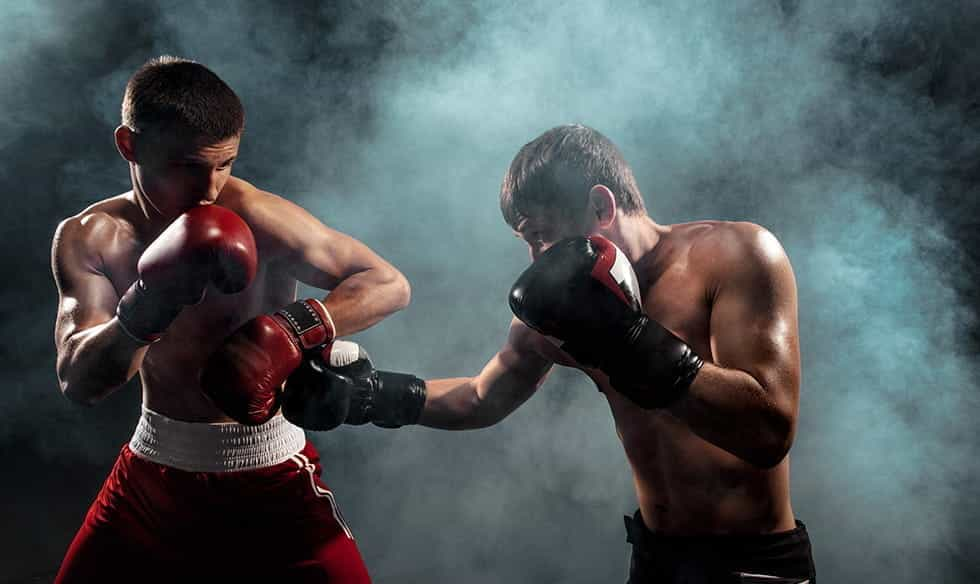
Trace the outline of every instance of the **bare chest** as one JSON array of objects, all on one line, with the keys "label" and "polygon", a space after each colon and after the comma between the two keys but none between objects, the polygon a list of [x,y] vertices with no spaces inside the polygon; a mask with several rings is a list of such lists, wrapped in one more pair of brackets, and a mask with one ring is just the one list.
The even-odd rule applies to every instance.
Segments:
[{"label": "bare chest", "polygon": [[[198,400],[198,379],[206,360],[227,336],[248,320],[260,314],[274,311],[292,301],[296,291],[296,281],[290,274],[287,266],[264,259],[272,254],[263,254],[260,248],[257,274],[252,283],[242,292],[235,294],[223,294],[212,286],[208,287],[203,301],[196,305],[184,307],[175,321],[169,326],[161,340],[149,348],[140,369],[140,373],[146,396],[158,409],[175,413],[180,412],[189,419],[204,407],[180,405]],[[138,278],[137,262],[146,247],[135,240],[120,237],[106,245],[101,252],[105,273],[120,297]],[[160,401],[177,402],[172,405]]]},{"label": "bare chest", "polygon": [[[627,455],[635,469],[643,475],[652,472],[665,460],[694,459],[707,445],[665,410],[643,410],[612,387],[607,376],[598,369],[584,369],[561,352],[552,348],[550,355],[557,364],[578,368],[590,377],[609,403],[616,425]],[[712,361],[710,338],[710,294],[702,279],[688,266],[681,262],[676,262],[659,273],[652,283],[648,277],[643,294],[643,303],[646,314],[686,342],[707,361]]]}]

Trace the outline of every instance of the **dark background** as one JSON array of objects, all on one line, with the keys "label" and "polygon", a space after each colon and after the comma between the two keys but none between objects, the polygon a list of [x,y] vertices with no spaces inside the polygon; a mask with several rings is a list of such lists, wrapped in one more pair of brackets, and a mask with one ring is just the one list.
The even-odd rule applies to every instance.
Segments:
[{"label": "dark background", "polygon": [[[809,526],[821,582],[976,582],[978,545],[977,250],[977,199],[980,174],[980,3],[951,1],[611,2],[557,6],[538,0],[507,2],[120,2],[0,3],[0,175],[3,283],[0,412],[0,582],[48,581],[139,413],[135,384],[90,410],[72,405],[57,392],[51,331],[57,299],[49,267],[50,240],[58,220],[129,186],[127,170],[111,144],[123,87],[130,73],[149,57],[171,53],[205,62],[235,88],[247,106],[247,128],[235,174],[304,205],[329,225],[360,238],[402,269],[414,286],[413,305],[359,337],[382,367],[432,376],[474,374],[500,345],[510,319],[504,295],[528,257],[498,214],[497,192],[505,168],[520,146],[551,126],[572,121],[594,126],[616,142],[633,165],[653,217],[663,224],[716,217],[764,224],[780,238],[794,263],[799,285],[804,375],[799,430],[793,453],[794,510]],[[530,402],[497,427],[471,432],[346,428],[312,437],[324,455],[325,477],[352,525],[370,570],[378,582],[623,582],[628,555],[620,516],[635,509],[629,471],[604,401],[580,374],[559,371]]]}]

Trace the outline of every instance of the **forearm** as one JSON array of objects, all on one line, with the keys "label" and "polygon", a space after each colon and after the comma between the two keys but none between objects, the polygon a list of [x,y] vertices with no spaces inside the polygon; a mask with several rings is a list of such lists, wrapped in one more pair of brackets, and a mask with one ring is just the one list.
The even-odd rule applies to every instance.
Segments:
[{"label": "forearm", "polygon": [[136,374],[146,352],[146,345],[137,343],[123,331],[117,319],[113,318],[106,322],[75,333],[66,340],[58,358],[58,374],[61,391],[72,401],[84,405],[94,405],[122,386]]},{"label": "forearm", "polygon": [[768,468],[776,465],[784,458],[791,444],[794,432],[792,419],[785,415],[759,381],[744,371],[724,368],[706,363],[684,395],[668,408],[671,413],[683,421],[700,437],[758,467]]},{"label": "forearm", "polygon": [[406,279],[396,270],[370,269],[352,275],[341,281],[326,298],[324,303],[333,320],[337,336],[346,336],[368,328],[393,313],[408,305],[410,298],[410,288]]},{"label": "forearm", "polygon": [[495,415],[479,395],[476,378],[449,378],[449,379],[426,380],[427,392],[425,406],[418,424],[436,428],[454,430],[476,429],[491,426],[501,418]]}]

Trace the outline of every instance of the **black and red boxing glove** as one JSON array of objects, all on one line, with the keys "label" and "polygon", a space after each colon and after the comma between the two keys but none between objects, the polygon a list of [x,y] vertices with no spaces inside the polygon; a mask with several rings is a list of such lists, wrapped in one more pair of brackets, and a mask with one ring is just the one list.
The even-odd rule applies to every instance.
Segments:
[{"label": "black and red boxing glove", "polygon": [[328,311],[318,299],[306,299],[291,304],[271,315],[261,315],[247,322],[236,331],[211,355],[202,373],[201,388],[215,405],[233,419],[243,424],[254,425],[266,422],[278,411],[283,384],[305,358],[317,354],[334,340],[335,333],[334,324]]},{"label": "black and red boxing glove", "polygon": [[201,301],[209,284],[213,284],[221,293],[230,294],[244,290],[255,277],[257,268],[257,253],[253,234],[245,222],[231,210],[215,205],[207,205],[194,208],[178,217],[149,245],[137,261],[139,277],[124,294],[117,305],[116,314],[122,329],[135,340],[146,343],[158,340],[184,307]]},{"label": "black and red boxing glove", "polygon": [[343,423],[359,425],[371,422],[380,427],[394,428],[417,423],[426,401],[426,386],[424,381],[413,375],[375,370],[368,354],[358,344],[348,341],[335,341],[318,355],[304,362],[287,380],[282,399],[282,415],[295,424],[308,430],[330,430]]},{"label": "black and red boxing glove", "polygon": [[515,316],[533,329],[556,340],[560,347],[583,366],[598,368],[608,375],[612,386],[641,407],[649,409],[668,406],[689,387],[703,364],[703,360],[685,343],[643,312],[637,278],[625,254],[604,237],[592,236],[570,238],[559,241],[540,256],[519,277],[510,291],[509,304]]}]

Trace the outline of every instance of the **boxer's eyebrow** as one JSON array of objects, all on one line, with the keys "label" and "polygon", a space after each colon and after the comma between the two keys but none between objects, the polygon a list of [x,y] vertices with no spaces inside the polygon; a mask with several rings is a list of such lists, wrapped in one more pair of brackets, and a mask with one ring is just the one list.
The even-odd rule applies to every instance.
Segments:
[{"label": "boxer's eyebrow", "polygon": [[198,162],[205,161],[208,159],[205,157],[193,152],[188,152],[178,152],[174,158],[177,160],[192,162]]},{"label": "boxer's eyebrow", "polygon": [[[206,156],[200,156],[192,154],[187,155],[176,157],[176,161],[185,163],[198,164],[208,164],[212,162],[212,160]],[[228,158],[221,162],[218,166],[226,166],[237,159],[237,155]]]}]

